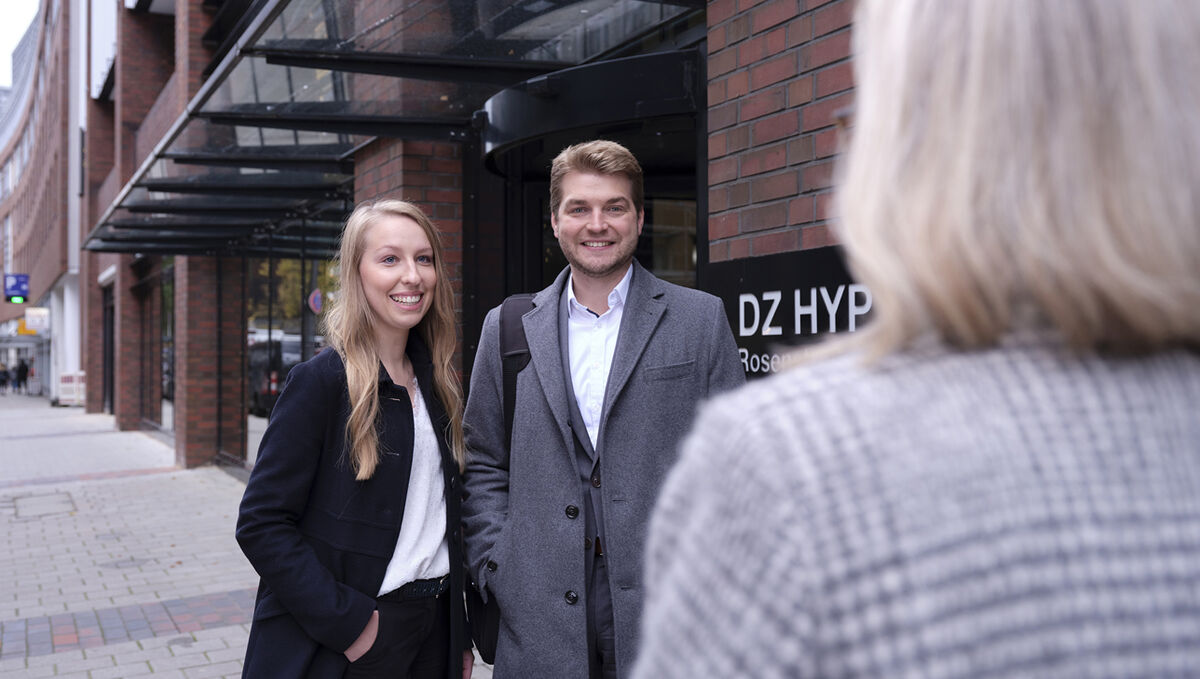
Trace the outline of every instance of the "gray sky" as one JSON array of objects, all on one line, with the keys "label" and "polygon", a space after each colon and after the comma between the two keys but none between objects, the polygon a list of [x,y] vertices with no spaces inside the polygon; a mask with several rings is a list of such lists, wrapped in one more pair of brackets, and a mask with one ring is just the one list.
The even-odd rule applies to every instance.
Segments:
[{"label": "gray sky", "polygon": [[0,23],[0,86],[11,86],[12,72],[11,57],[13,51],[36,14],[40,0],[4,0],[4,16]]}]

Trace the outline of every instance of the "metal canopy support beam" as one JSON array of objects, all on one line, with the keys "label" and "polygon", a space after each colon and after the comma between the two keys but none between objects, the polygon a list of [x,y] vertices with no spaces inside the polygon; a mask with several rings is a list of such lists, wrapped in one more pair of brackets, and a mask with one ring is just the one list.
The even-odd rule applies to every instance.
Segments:
[{"label": "metal canopy support beam", "polygon": [[97,240],[88,249],[92,251],[131,254],[136,253],[160,255],[195,256],[225,256],[266,257],[301,259],[328,259],[336,253],[336,248],[314,247],[310,244],[305,248],[275,245],[268,247],[264,245],[247,245],[243,243],[223,243],[207,245],[195,245],[151,243],[125,243]]},{"label": "metal canopy support beam", "polygon": [[139,214],[153,214],[158,213],[188,215],[222,215],[255,216],[261,217],[265,220],[289,218],[297,216],[294,208],[281,208],[214,205],[210,200],[207,205],[201,202],[190,204],[178,204],[166,205],[158,203],[130,204],[123,206],[129,212]]},{"label": "metal canopy support beam", "polygon": [[203,166],[273,169],[301,169],[321,172],[352,175],[354,171],[354,160],[333,158],[326,156],[299,154],[293,156],[279,155],[254,155],[246,153],[182,152],[165,152],[160,157],[181,164]]},{"label": "metal canopy support beam", "polygon": [[538,75],[560,70],[572,64],[553,62],[481,59],[462,57],[438,57],[380,52],[333,50],[321,49],[328,41],[287,40],[271,42],[276,47],[261,47],[244,50],[243,54],[262,57],[271,65],[289,66],[439,81],[483,83],[506,87]]},{"label": "metal canopy support beam", "polygon": [[301,199],[319,197],[331,199],[345,196],[346,192],[342,190],[342,184],[330,184],[297,182],[291,185],[256,183],[241,184],[237,182],[209,181],[200,182],[165,179],[154,179],[140,181],[136,186],[155,192],[190,194],[247,196],[266,198],[292,198]]},{"label": "metal canopy support beam", "polygon": [[265,202],[248,200],[216,202],[209,199],[189,198],[179,198],[167,200],[140,200],[126,201],[121,207],[128,211],[141,214],[146,213],[165,213],[228,215],[238,216],[240,214],[257,216],[263,214],[277,214],[281,218],[299,218],[324,214],[344,215],[352,209],[348,200],[327,200],[314,203],[273,201]]},{"label": "metal canopy support beam", "polygon": [[333,114],[325,115],[274,113],[212,113],[198,112],[197,116],[218,125],[243,125],[253,127],[274,127],[283,130],[309,130],[319,132],[336,132],[346,134],[364,134],[369,137],[383,137],[409,139],[419,139],[423,142],[460,142],[467,137],[470,131],[468,119],[444,121],[391,119],[376,115]]},{"label": "metal canopy support beam", "polygon": [[124,242],[186,242],[193,242],[226,241],[234,239],[244,239],[257,233],[255,229],[159,229],[154,231],[143,229],[132,230],[110,229],[102,228],[96,235],[105,240]]},{"label": "metal canopy support beam", "polygon": [[185,228],[202,230],[213,228],[239,228],[246,229],[261,228],[265,223],[261,220],[234,220],[202,222],[174,219],[159,219],[148,218],[144,219],[127,219],[113,220],[102,225],[102,227],[110,227],[114,229],[133,230],[151,230],[177,228]]},{"label": "metal canopy support beam", "polygon": [[469,119],[443,121],[394,119],[378,116],[346,114],[321,114],[222,112],[218,113],[196,112],[195,116],[206,119],[215,124],[316,131],[431,141],[463,141],[470,134]]}]

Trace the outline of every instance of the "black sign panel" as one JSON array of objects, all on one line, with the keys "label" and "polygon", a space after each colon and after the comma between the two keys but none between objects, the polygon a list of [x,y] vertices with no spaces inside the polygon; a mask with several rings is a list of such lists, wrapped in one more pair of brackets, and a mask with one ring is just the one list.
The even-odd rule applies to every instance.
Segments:
[{"label": "black sign panel", "polygon": [[863,326],[872,305],[872,296],[866,287],[852,280],[843,260],[840,247],[827,247],[709,264],[704,270],[703,289],[722,298],[737,342],[742,363],[748,377],[764,376],[781,368],[787,361],[787,347],[813,341],[830,333],[853,332]]}]

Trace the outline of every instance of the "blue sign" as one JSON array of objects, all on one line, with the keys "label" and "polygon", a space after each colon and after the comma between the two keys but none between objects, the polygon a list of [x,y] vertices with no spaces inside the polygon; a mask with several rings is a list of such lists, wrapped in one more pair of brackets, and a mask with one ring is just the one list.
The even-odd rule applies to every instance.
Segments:
[{"label": "blue sign", "polygon": [[4,278],[5,298],[7,302],[22,303],[26,303],[29,293],[29,278],[28,274],[5,274]]}]

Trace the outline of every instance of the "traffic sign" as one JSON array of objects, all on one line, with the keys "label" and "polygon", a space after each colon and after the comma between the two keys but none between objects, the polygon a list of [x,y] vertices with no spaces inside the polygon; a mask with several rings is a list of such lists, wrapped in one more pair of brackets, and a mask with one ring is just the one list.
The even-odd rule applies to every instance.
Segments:
[{"label": "traffic sign", "polygon": [[5,274],[4,278],[5,298],[7,302],[19,304],[23,304],[28,301],[29,289],[29,278],[28,274]]}]

